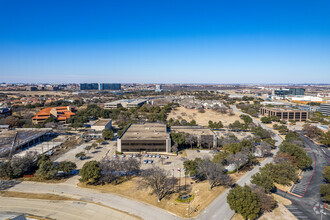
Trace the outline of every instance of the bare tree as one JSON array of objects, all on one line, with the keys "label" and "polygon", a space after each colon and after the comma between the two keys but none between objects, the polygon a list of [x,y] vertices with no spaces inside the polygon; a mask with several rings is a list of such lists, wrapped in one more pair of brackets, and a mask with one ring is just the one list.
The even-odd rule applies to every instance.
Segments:
[{"label": "bare tree", "polygon": [[209,188],[211,189],[215,186],[220,185],[230,185],[232,181],[228,174],[227,174],[223,171],[225,170],[223,166],[217,163],[214,163],[212,162],[208,159],[204,159],[198,164],[197,171],[201,177],[202,176],[203,176],[208,180],[209,184]]},{"label": "bare tree", "polygon": [[142,188],[151,188],[153,194],[156,194],[159,203],[166,195],[167,195],[172,192],[173,188],[173,184],[174,186],[177,182],[177,178],[169,177],[169,173],[165,170],[161,168],[157,167],[153,167],[143,171],[141,175],[142,179],[139,182],[139,187]]},{"label": "bare tree", "polygon": [[232,116],[236,114],[232,111],[234,110],[230,108],[228,111],[228,113],[231,117]]},{"label": "bare tree", "polygon": [[252,184],[251,186],[251,190],[255,193],[256,193],[260,202],[261,213],[272,211],[277,205],[277,203],[275,199],[271,195],[267,195],[264,188],[260,186]]},{"label": "bare tree", "polygon": [[186,143],[190,145],[192,149],[192,147],[195,143],[196,145],[197,143],[197,136],[195,135],[191,135],[191,134],[185,138]]},{"label": "bare tree", "polygon": [[228,160],[229,165],[230,164],[235,164],[237,171],[238,172],[240,167],[246,163],[248,162],[248,154],[240,152],[238,152],[238,153],[230,155],[227,160]]},{"label": "bare tree", "polygon": [[203,147],[207,146],[210,150],[211,148],[211,147],[213,144],[213,138],[215,138],[211,135],[201,135],[201,144]]}]

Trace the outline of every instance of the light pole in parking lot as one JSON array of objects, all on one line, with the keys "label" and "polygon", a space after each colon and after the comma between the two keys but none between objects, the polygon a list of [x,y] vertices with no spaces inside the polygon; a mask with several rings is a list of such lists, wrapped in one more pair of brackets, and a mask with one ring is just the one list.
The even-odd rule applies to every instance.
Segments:
[{"label": "light pole in parking lot", "polygon": [[185,183],[184,188],[186,192],[186,172],[185,174],[186,168],[183,168],[185,180]]},{"label": "light pole in parking lot", "polygon": [[174,169],[172,169],[173,173],[173,193],[174,191]]}]

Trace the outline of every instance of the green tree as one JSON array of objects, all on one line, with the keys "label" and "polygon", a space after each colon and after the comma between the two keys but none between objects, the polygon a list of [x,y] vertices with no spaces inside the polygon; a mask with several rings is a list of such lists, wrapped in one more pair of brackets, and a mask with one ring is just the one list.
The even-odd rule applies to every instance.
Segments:
[{"label": "green tree", "polygon": [[323,177],[325,178],[327,182],[330,182],[330,166],[326,166],[325,168],[324,166],[323,173]]},{"label": "green tree", "polygon": [[268,193],[275,188],[274,181],[272,177],[267,174],[269,173],[263,172],[259,172],[255,174],[251,177],[251,183],[252,183],[264,188],[264,190]]},{"label": "green tree", "polygon": [[213,157],[212,162],[220,164],[225,165],[227,164],[227,160],[230,154],[228,151],[222,151],[218,153]]},{"label": "green tree", "polygon": [[109,129],[108,130],[107,128],[103,130],[102,133],[102,137],[105,139],[111,139],[109,140],[113,139],[114,135],[113,131]]},{"label": "green tree", "polygon": [[231,154],[235,154],[241,151],[243,146],[239,143],[230,143],[226,145],[223,148],[223,150],[225,150],[231,153]]},{"label": "green tree", "polygon": [[279,152],[277,153],[284,153],[284,152],[296,157],[297,159],[298,164],[298,168],[303,169],[305,169],[311,166],[312,164],[312,160],[303,149],[299,146],[295,144],[285,141],[280,145]]},{"label": "green tree", "polygon": [[191,177],[196,176],[197,176],[197,171],[198,165],[201,161],[201,158],[195,158],[194,160],[190,160],[184,161],[183,165],[184,165],[185,170],[185,174],[191,176]]},{"label": "green tree", "polygon": [[187,133],[181,132],[175,132],[171,133],[171,136],[174,142],[180,146],[180,145],[184,145],[185,143],[185,139],[188,135]]},{"label": "green tree", "polygon": [[320,193],[323,199],[327,201],[330,201],[330,184],[322,184],[320,187]]},{"label": "green tree", "polygon": [[325,133],[324,133],[321,138],[321,141],[320,141],[322,144],[328,146],[326,147],[330,147],[330,131],[329,131]]},{"label": "green tree", "polygon": [[272,121],[270,117],[262,117],[261,120],[261,122],[265,124],[269,124],[273,122]]},{"label": "green tree", "polygon": [[296,174],[296,169],[294,168],[290,162],[285,161],[277,164],[269,163],[264,166],[265,167],[260,168],[260,172],[262,176],[267,175],[271,177],[274,181],[276,183],[283,185],[290,185],[292,180],[292,182],[295,182],[299,180],[297,172]]},{"label": "green tree", "polygon": [[54,178],[57,173],[57,170],[55,169],[55,165],[52,161],[48,160],[49,161],[44,161],[40,164],[39,168],[36,172],[36,175],[42,178],[46,179],[50,179]]},{"label": "green tree", "polygon": [[95,161],[90,161],[85,163],[79,173],[81,177],[80,181],[82,182],[86,182],[88,184],[95,184],[100,179],[101,175],[101,170],[99,166],[99,162]]},{"label": "green tree", "polygon": [[66,172],[71,172],[78,167],[76,165],[74,162],[68,161],[61,161],[63,162],[59,162],[57,166],[56,167],[56,168],[58,171],[62,171],[68,173]]},{"label": "green tree", "polygon": [[260,203],[258,197],[256,193],[252,192],[250,187],[246,185],[242,187],[238,185],[236,187],[230,190],[227,196],[227,201],[231,209],[240,214],[246,219],[256,219],[259,215],[260,210],[261,208]]}]

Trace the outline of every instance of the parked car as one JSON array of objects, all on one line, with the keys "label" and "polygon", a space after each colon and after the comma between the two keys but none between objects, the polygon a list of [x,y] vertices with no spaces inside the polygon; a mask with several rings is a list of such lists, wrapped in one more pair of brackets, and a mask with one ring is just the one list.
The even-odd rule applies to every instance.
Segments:
[{"label": "parked car", "polygon": [[153,160],[149,160],[148,163],[152,164],[153,162]]},{"label": "parked car", "polygon": [[144,164],[147,164],[148,162],[148,160],[144,160]]},{"label": "parked car", "polygon": [[156,158],[156,155],[152,155],[153,158]]},{"label": "parked car", "polygon": [[137,154],[134,154],[133,157],[137,157]]},{"label": "parked car", "polygon": [[116,154],[112,157],[117,158],[118,156]]},{"label": "parked car", "polygon": [[164,156],[164,159],[168,159],[169,157],[168,156]]},{"label": "parked car", "polygon": [[149,157],[149,155],[147,154],[145,154],[145,157]]},{"label": "parked car", "polygon": [[124,154],[121,155],[122,159],[123,158],[127,156]]},{"label": "parked car", "polygon": [[131,154],[128,156],[132,158],[134,156]]},{"label": "parked car", "polygon": [[161,156],[159,154],[155,157],[160,158],[161,158]]}]

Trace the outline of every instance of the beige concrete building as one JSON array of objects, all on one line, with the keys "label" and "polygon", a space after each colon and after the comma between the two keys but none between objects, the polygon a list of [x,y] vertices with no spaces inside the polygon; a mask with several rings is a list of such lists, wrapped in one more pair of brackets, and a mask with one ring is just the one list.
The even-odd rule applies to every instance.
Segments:
[{"label": "beige concrete building", "polygon": [[171,132],[182,132],[187,133],[191,135],[195,135],[197,138],[197,146],[207,147],[209,148],[216,147],[217,145],[217,136],[210,128],[206,128],[201,126],[172,126],[171,128]]},{"label": "beige concrete building", "polygon": [[131,124],[117,141],[117,150],[120,152],[145,152],[143,151],[150,152],[171,152],[171,140],[169,132],[167,132],[167,128],[166,124],[160,123],[143,123],[141,124]]},{"label": "beige concrete building", "polygon": [[123,100],[119,100],[108,103],[105,103],[104,106],[105,109],[113,109],[122,107],[127,108],[134,108],[142,105],[147,102],[147,99],[125,99]]},{"label": "beige concrete building", "polygon": [[107,129],[111,129],[112,127],[112,120],[110,119],[101,119],[99,120],[91,126],[91,129],[94,129],[96,131],[102,131],[107,128]]},{"label": "beige concrete building", "polygon": [[308,120],[309,115],[308,112],[309,111],[305,111],[293,109],[274,108],[262,107],[264,108],[260,108],[260,114],[264,116],[276,116],[280,118],[282,120],[287,120],[304,121]]}]

